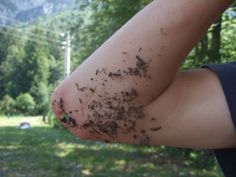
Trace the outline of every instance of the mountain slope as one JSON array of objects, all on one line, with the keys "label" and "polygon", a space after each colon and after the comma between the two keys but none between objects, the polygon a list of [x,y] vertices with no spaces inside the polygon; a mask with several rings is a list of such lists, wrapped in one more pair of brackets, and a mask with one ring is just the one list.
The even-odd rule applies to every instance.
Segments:
[{"label": "mountain slope", "polygon": [[47,14],[49,14],[61,11],[69,7],[71,7],[75,4],[75,0],[1,0],[0,3],[0,25],[7,25],[11,24],[15,22],[15,20],[22,22],[26,22],[31,21],[40,16]]}]

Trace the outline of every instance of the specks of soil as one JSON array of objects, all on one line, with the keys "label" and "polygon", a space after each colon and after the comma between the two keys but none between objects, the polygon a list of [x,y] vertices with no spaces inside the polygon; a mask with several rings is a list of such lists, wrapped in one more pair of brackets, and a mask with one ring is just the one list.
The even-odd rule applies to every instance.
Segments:
[{"label": "specks of soil", "polygon": [[65,112],[64,107],[64,103],[61,97],[59,95],[56,101],[59,108],[59,110],[60,108],[62,112]]},{"label": "specks of soil", "polygon": [[144,130],[143,128],[141,131],[142,134],[145,134],[146,132],[145,128]]},{"label": "specks of soil", "polygon": [[[118,131],[122,132],[125,134],[134,133],[133,139],[139,137],[135,134],[136,130],[136,121],[143,118],[144,114],[142,110],[142,107],[134,103],[134,101],[138,96],[138,92],[134,87],[129,90],[123,90],[114,94],[113,93],[111,97],[105,90],[103,94],[98,94],[98,99],[93,99],[89,101],[88,108],[87,120],[81,125],[84,129],[88,129],[89,132],[93,132],[99,135],[105,134],[112,138],[117,135]],[[119,69],[112,71],[104,68],[100,68],[96,69],[95,74],[96,76],[103,75],[100,85],[106,88],[109,80],[124,79],[128,76],[143,78],[147,79],[151,79],[151,76],[148,75],[148,71],[151,60],[147,61],[141,56],[142,47],[138,49],[139,55],[135,56],[136,64],[132,67],[128,67],[125,69]],[[96,93],[96,89],[88,87],[81,87],[78,83],[74,83],[78,91],[86,91]],[[146,135],[146,129],[142,134],[141,140],[143,144],[148,144],[149,139]],[[125,56],[129,52],[125,51],[121,51]],[[97,79],[93,77],[89,80],[93,81]],[[82,103],[81,98],[78,102]]]},{"label": "specks of soil", "polygon": [[110,79],[116,79],[114,78],[121,77],[122,76],[121,71],[122,70],[118,70],[115,72],[109,72],[108,77],[112,78]]},{"label": "specks of soil", "polygon": [[144,69],[146,67],[146,63],[144,61],[141,57],[137,55],[136,58],[137,60],[136,65],[138,69]]},{"label": "specks of soil", "polygon": [[149,137],[145,134],[143,134],[140,138],[140,145],[149,145],[150,143],[150,137]]},{"label": "specks of soil", "polygon": [[63,114],[63,118],[59,120],[62,122],[70,126],[70,127],[74,127],[78,125],[77,124],[75,120],[75,119],[72,118],[68,113],[64,112]]},{"label": "specks of soil", "polygon": [[137,68],[140,74],[141,72],[141,77],[142,75],[145,79],[146,78],[150,79],[152,77],[148,75],[147,74],[149,66],[149,63],[152,61],[150,60],[147,62],[145,62],[143,58],[141,58],[138,54],[136,57],[137,61],[136,59],[136,70]]},{"label": "specks of soil", "polygon": [[88,88],[86,87],[79,87],[79,84],[77,83],[75,83],[75,85],[78,91],[82,91],[82,92],[86,90]]},{"label": "specks of soil", "polygon": [[90,127],[94,125],[94,122],[91,120],[86,120],[82,125],[83,129],[84,127],[85,129]]},{"label": "specks of soil", "polygon": [[93,132],[100,134],[106,134],[110,136],[110,137],[114,137],[117,133],[119,129],[126,134],[130,132],[136,132],[136,120],[141,119],[145,116],[142,111],[142,107],[136,105],[131,101],[137,98],[138,92],[134,89],[130,89],[130,90],[117,93],[116,92],[114,96],[110,97],[107,95],[98,95],[100,100],[92,100],[90,104],[88,105],[89,113],[87,116],[89,122],[85,122],[82,126],[83,128],[88,129]]},{"label": "specks of soil", "polygon": [[107,72],[105,68],[100,68],[102,69],[97,69],[95,73],[95,75],[98,75],[103,73],[103,74],[107,75]]},{"label": "specks of soil", "polygon": [[167,31],[163,28],[161,28],[160,31],[161,34],[165,36],[167,35]]},{"label": "specks of soil", "polygon": [[160,126],[158,127],[150,128],[151,131],[158,131],[162,129],[162,127]]},{"label": "specks of soil", "polygon": [[[109,78],[113,80],[119,78],[124,78],[127,76],[134,76],[142,78],[142,77],[147,79],[151,79],[151,77],[148,73],[149,63],[150,65],[151,60],[146,61],[139,55],[138,55],[135,56],[136,61],[136,65],[133,67],[126,67],[128,68],[121,70],[123,69],[118,69],[114,71],[108,71],[104,68],[98,69],[96,69],[95,75],[98,75],[103,74]],[[128,54],[128,52],[123,51],[122,54]],[[139,48],[139,53],[141,52],[142,48]],[[124,62],[125,62],[125,59],[121,60]],[[104,85],[104,83],[101,84]]]},{"label": "specks of soil", "polygon": [[95,89],[91,88],[88,89],[93,93],[95,92]]},{"label": "specks of soil", "polygon": [[151,119],[152,121],[156,121],[156,118],[152,117]]},{"label": "specks of soil", "polygon": [[136,135],[135,133],[133,136],[134,139],[137,139],[138,137],[137,133]]},{"label": "specks of soil", "polygon": [[64,102],[63,100],[59,95],[56,101],[60,110],[60,114],[62,114],[63,115],[61,119],[58,119],[63,123],[69,125],[70,127],[74,127],[78,125],[77,124],[74,118],[73,118],[69,115],[73,113],[72,112],[70,109],[69,113],[66,112],[64,106]]}]

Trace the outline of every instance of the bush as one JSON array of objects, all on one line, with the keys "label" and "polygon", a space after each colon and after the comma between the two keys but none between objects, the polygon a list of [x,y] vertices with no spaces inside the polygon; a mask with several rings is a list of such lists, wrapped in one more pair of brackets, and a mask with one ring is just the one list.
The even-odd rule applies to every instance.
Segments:
[{"label": "bush", "polygon": [[37,105],[37,107],[35,109],[35,113],[41,115],[46,116],[49,110],[49,89],[47,85],[41,82],[40,82],[38,83],[36,84],[38,85],[34,85],[31,89],[30,92],[34,99]]},{"label": "bush", "polygon": [[15,106],[15,102],[13,98],[8,95],[6,95],[2,98],[4,99],[0,101],[0,113],[8,116],[12,115],[16,113]]},{"label": "bush", "polygon": [[50,110],[50,112],[49,110],[47,116],[49,125],[54,128],[63,128],[63,127],[60,121],[55,117],[54,113]]},{"label": "bush", "polygon": [[36,105],[34,100],[32,96],[30,94],[26,93],[22,94],[20,94],[16,99],[15,106],[16,104],[16,108],[18,112],[23,114],[26,115],[32,115],[33,112],[35,108],[35,104]]}]

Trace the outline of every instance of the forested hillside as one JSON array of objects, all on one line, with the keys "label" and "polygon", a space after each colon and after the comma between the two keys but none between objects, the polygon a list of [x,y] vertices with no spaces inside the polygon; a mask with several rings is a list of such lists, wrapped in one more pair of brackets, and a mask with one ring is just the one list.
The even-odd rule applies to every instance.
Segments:
[{"label": "forested hillside", "polygon": [[15,23],[15,19],[21,22],[26,22],[28,23],[32,21],[36,18],[43,15],[48,15],[65,10],[67,8],[75,5],[75,0],[19,0],[1,0],[0,3],[0,25],[7,25]]}]

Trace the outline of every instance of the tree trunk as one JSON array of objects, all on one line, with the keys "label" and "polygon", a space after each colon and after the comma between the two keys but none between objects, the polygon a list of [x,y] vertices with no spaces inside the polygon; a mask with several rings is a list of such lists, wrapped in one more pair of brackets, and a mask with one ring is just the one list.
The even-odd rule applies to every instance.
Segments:
[{"label": "tree trunk", "polygon": [[212,33],[212,37],[210,53],[210,61],[217,63],[219,63],[221,60],[220,52],[221,42],[221,36],[222,20],[222,16],[220,16],[217,20],[214,26],[213,25]]},{"label": "tree trunk", "polygon": [[199,42],[197,45],[194,49],[195,50],[195,54],[196,58],[193,63],[198,66],[198,65],[200,66],[204,64],[207,58],[208,50],[208,37],[207,32]]}]

